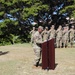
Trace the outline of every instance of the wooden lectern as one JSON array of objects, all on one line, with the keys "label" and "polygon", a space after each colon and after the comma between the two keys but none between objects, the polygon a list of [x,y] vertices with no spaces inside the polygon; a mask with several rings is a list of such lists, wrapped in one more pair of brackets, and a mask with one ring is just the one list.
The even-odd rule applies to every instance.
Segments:
[{"label": "wooden lectern", "polygon": [[49,40],[43,43],[42,46],[42,69],[53,69],[54,71],[55,65],[55,50],[54,43],[54,39],[50,39],[52,40]]}]

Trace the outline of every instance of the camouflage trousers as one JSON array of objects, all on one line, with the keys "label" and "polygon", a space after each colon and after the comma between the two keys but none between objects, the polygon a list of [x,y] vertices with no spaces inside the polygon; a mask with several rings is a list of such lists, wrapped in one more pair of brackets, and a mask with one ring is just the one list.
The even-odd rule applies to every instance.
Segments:
[{"label": "camouflage trousers", "polygon": [[31,36],[31,43],[33,43],[33,36]]},{"label": "camouflage trousers", "polygon": [[36,46],[33,47],[35,56],[34,63],[35,66],[38,66],[39,63],[41,58],[41,48]]},{"label": "camouflage trousers", "polygon": [[69,38],[67,37],[63,37],[62,39],[63,47],[67,47],[68,46]]},{"label": "camouflage trousers", "polygon": [[56,45],[58,49],[60,47],[61,49],[62,45],[62,39],[58,37],[56,39]]},{"label": "camouflage trousers", "polygon": [[74,37],[71,37],[70,40],[70,45],[73,46],[74,41]]}]

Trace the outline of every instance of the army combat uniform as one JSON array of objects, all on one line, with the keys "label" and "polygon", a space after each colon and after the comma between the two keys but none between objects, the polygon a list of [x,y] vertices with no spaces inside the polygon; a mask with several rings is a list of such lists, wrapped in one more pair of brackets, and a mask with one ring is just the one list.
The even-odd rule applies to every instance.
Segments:
[{"label": "army combat uniform", "polygon": [[70,41],[71,47],[73,46],[74,38],[75,30],[74,29],[70,29],[69,32],[70,37]]},{"label": "army combat uniform", "polygon": [[55,29],[50,29],[49,32],[49,39],[53,39],[54,38],[55,40],[55,36],[56,32]]},{"label": "army combat uniform", "polygon": [[63,42],[63,46],[64,48],[68,46],[69,36],[69,30],[65,30],[67,29],[63,30],[63,34],[62,38]]},{"label": "army combat uniform", "polygon": [[30,32],[31,36],[31,43],[33,43],[33,37],[36,31],[35,30],[31,30]]},{"label": "army combat uniform", "polygon": [[43,41],[47,41],[48,39],[48,30],[44,30],[41,34],[43,38]]},{"label": "army combat uniform", "polygon": [[33,47],[35,55],[34,65],[37,66],[38,66],[39,63],[41,58],[41,47],[42,39],[41,32],[40,34],[37,30],[36,33],[35,33],[33,38],[34,42],[33,43]]},{"label": "army combat uniform", "polygon": [[62,29],[58,29],[56,32],[56,42],[57,48],[60,47],[61,49],[62,45],[62,33],[63,35]]}]

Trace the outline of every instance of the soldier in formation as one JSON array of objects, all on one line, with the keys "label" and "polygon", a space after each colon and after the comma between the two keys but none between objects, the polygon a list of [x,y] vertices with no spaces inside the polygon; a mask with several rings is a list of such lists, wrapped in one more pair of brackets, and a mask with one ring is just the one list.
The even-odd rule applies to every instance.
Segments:
[{"label": "soldier in formation", "polygon": [[62,26],[60,25],[56,31],[56,42],[57,48],[61,48],[62,46],[62,34],[63,36]]},{"label": "soldier in formation", "polygon": [[71,47],[73,47],[74,39],[75,35],[74,37],[75,33],[74,26],[71,26],[70,30],[69,31],[70,43]]},{"label": "soldier in formation", "polygon": [[[70,43],[71,47],[73,47],[74,37],[75,33],[74,26],[71,26],[70,30],[69,27],[70,26],[64,26],[66,27],[62,28],[61,24],[56,31],[53,24],[50,29],[49,31],[48,28],[49,27],[45,27],[44,31],[42,26],[39,26],[37,31],[36,32],[34,27],[33,30],[29,33],[32,33],[31,40],[33,43],[33,47],[35,55],[34,66],[34,67],[38,67],[39,65],[39,64],[41,57],[41,44],[45,41],[52,39],[56,39],[55,42],[56,42],[56,46],[57,48],[61,48],[63,45],[64,48],[69,46],[67,45]],[[70,42],[69,42],[69,41],[70,41]]]},{"label": "soldier in formation", "polygon": [[69,35],[69,27],[67,25],[65,28],[64,26],[63,33],[62,39],[64,41],[62,42],[63,44],[64,49],[66,47],[68,47]]},{"label": "soldier in formation", "polygon": [[56,26],[52,25],[50,30],[49,31],[49,39],[55,39],[55,34],[56,32],[55,27]]},{"label": "soldier in formation", "polygon": [[30,32],[31,36],[31,45],[33,42],[33,37],[36,31],[34,26],[33,28]]},{"label": "soldier in formation", "polygon": [[48,27],[44,27],[46,28],[44,30],[41,34],[43,38],[43,41],[47,41],[48,39]]}]

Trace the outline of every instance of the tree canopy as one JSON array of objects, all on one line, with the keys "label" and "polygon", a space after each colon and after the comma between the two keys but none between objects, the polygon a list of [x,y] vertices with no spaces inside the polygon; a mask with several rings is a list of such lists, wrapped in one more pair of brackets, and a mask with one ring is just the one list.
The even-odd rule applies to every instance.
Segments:
[{"label": "tree canopy", "polygon": [[[73,16],[74,18],[75,14],[75,0],[0,0],[0,44],[4,44],[3,45],[7,43],[7,44],[11,44],[11,43],[13,44],[17,42],[28,42],[30,39],[29,31],[30,31],[32,27],[31,23],[35,21],[36,22],[38,22],[40,18],[44,20],[45,21],[47,21],[46,23],[48,23],[48,18],[49,19],[51,19],[52,17],[53,22],[55,22],[55,18],[54,20],[55,17],[53,17],[53,13],[56,12],[61,14],[65,13],[69,13],[70,18],[71,17]],[[58,13],[57,16],[58,18]],[[60,10],[59,8],[60,6]]]},{"label": "tree canopy", "polygon": [[28,38],[31,38],[28,36],[29,32],[29,31],[31,27],[31,25],[28,25],[24,23],[26,20],[27,19],[32,15],[33,16],[37,16],[38,12],[42,10],[43,10],[47,11],[49,8],[48,4],[46,4],[43,2],[39,0],[0,0],[0,41],[2,44],[6,44],[4,43],[8,42],[13,44],[14,42],[13,41],[15,38],[15,43],[17,38],[20,39],[17,41],[26,42]]}]

